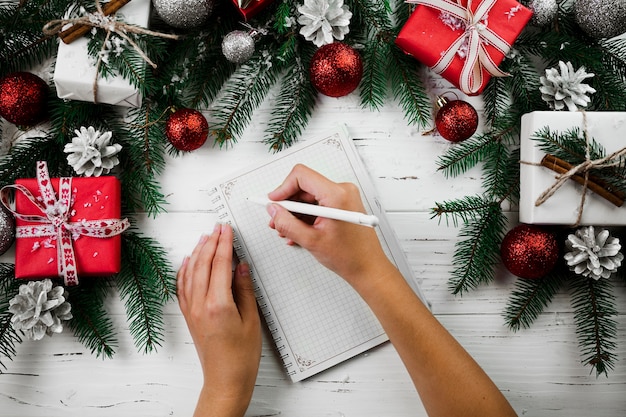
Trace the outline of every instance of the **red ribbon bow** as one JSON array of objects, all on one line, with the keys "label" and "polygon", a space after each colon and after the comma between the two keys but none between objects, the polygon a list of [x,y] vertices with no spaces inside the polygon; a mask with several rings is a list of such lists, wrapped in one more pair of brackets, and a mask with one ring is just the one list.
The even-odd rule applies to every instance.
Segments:
[{"label": "red ribbon bow", "polygon": [[[78,222],[70,222],[71,210],[73,204],[72,191],[72,177],[59,177],[59,193],[58,198],[51,184],[46,161],[38,161],[37,166],[37,172],[36,177],[41,197],[36,199],[27,188],[19,184],[7,185],[0,190],[2,204],[18,219],[28,222],[41,224],[26,226],[17,226],[16,231],[16,238],[45,237],[56,237],[58,275],[64,278],[65,285],[78,285],[78,277],[73,245],[73,240],[79,235],[101,238],[107,238],[120,234],[130,226],[128,219],[116,219],[82,220]],[[42,215],[23,215],[12,209],[9,204],[9,196],[11,188],[25,195],[31,203],[41,211]]]}]

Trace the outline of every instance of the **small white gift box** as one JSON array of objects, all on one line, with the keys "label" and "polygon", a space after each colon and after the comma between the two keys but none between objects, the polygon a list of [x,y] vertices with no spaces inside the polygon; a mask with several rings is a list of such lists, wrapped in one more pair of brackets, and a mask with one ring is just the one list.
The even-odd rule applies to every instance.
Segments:
[{"label": "small white gift box", "polygon": [[[59,98],[94,102],[94,82],[96,78],[96,67],[94,59],[88,53],[88,37],[83,37],[67,45],[60,41],[53,78]],[[130,107],[141,107],[142,99],[141,93],[128,81],[118,75],[105,77],[97,76],[97,103],[102,103]],[[151,0],[133,0],[121,8],[117,14],[122,16],[125,23],[147,28],[150,14]],[[126,48],[133,48],[129,44]]]},{"label": "small white gift box", "polygon": [[[580,204],[583,194],[583,186],[569,179],[549,198],[537,207],[536,202],[540,195],[554,184],[559,174],[545,167],[534,165],[540,163],[545,154],[538,146],[538,141],[531,139],[541,128],[549,127],[550,131],[562,133],[577,128],[582,132],[586,130],[588,136],[604,147],[607,155],[626,147],[626,112],[570,112],[540,111],[523,115],[520,138],[521,152],[519,218],[519,222],[533,224],[555,224],[574,225],[578,217]],[[619,207],[587,189],[580,225],[626,225],[626,205]]]}]

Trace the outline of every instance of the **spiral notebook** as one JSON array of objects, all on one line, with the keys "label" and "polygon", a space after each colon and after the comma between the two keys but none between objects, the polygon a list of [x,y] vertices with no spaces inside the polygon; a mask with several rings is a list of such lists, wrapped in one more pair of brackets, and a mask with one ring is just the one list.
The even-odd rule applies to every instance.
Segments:
[{"label": "spiral notebook", "polygon": [[297,163],[305,164],[336,182],[353,182],[359,187],[366,211],[379,217],[380,223],[376,230],[385,252],[400,270],[418,296],[424,299],[376,195],[373,185],[345,128],[338,129],[318,139],[310,139],[250,166],[211,187],[211,202],[218,213],[219,221],[231,224],[235,233],[234,248],[239,258],[249,263],[259,306],[285,368],[292,381],[300,381],[361,353],[388,340],[380,324],[367,305],[343,279],[321,265],[303,248],[288,245],[274,230],[268,227],[269,217],[264,207],[246,200],[252,197],[264,197],[280,184]]}]

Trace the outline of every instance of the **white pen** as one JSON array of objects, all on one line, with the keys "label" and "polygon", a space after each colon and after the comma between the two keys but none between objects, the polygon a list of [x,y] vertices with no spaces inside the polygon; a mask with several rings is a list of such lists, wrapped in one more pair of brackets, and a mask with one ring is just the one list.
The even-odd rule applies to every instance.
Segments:
[{"label": "white pen", "polygon": [[273,201],[266,198],[247,198],[248,201],[265,206],[272,204],[277,204],[283,207],[288,211],[303,214],[343,221],[355,224],[373,227],[379,225],[379,219],[374,215],[370,215],[362,213],[305,203],[287,200],[277,201]]}]

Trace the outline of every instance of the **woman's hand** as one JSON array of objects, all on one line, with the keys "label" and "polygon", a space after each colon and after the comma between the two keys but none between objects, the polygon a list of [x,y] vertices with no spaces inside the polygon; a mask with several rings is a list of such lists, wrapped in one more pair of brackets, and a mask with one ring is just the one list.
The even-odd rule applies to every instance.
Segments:
[{"label": "woman's hand", "polygon": [[233,275],[232,269],[233,233],[230,226],[217,224],[211,235],[202,237],[190,257],[185,259],[177,275],[177,293],[181,311],[187,323],[199,357],[203,372],[204,382],[195,415],[210,416],[243,416],[250,402],[259,366],[261,347],[260,321],[248,266],[244,264],[238,265]]},{"label": "woman's hand", "polygon": [[[310,251],[318,261],[341,276],[353,285],[359,285],[364,276],[372,277],[379,276],[377,272],[387,270],[390,264],[380,245],[374,228],[318,217],[312,225],[301,220],[282,207],[276,204],[270,204],[267,209],[271,217],[270,226],[276,230],[280,235]],[[296,165],[280,186],[268,195],[270,200],[294,200],[352,211],[365,212],[359,192],[356,186],[350,183],[335,183],[313,170],[303,165]]]}]

